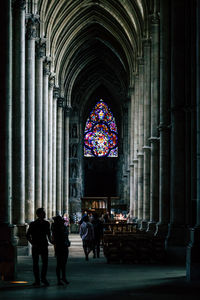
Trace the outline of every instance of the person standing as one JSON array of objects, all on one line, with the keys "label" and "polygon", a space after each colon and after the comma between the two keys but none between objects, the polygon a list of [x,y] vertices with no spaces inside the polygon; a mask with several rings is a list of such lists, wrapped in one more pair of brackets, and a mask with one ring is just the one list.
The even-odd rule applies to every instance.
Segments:
[{"label": "person standing", "polygon": [[99,218],[97,213],[95,213],[94,212],[93,217],[91,224],[92,222],[94,229],[94,241],[93,254],[93,258],[99,258],[100,256],[100,245],[103,235],[103,224],[101,220]]},{"label": "person standing", "polygon": [[93,250],[94,244],[94,230],[93,225],[89,222],[89,218],[87,215],[83,217],[82,222],[80,226],[80,235],[83,243],[83,247],[85,255],[85,258],[87,262],[89,259],[89,253]]},{"label": "person standing", "polygon": [[[55,248],[55,253],[57,261],[56,272],[58,285],[63,285],[63,281],[66,284],[70,284],[66,278],[66,266],[68,258],[69,251],[68,248],[70,246],[70,242],[68,236],[69,235],[68,228],[65,223],[65,219],[60,216],[53,217],[54,221],[54,222],[51,227],[52,233],[52,243],[54,244]],[[61,279],[61,275],[62,273],[62,277]]]},{"label": "person standing", "polygon": [[26,234],[27,240],[31,243],[32,247],[33,270],[35,281],[33,284],[35,286],[39,286],[40,284],[39,262],[39,258],[41,255],[42,262],[41,277],[41,281],[45,286],[49,286],[49,283],[46,278],[47,271],[48,265],[48,250],[49,240],[51,243],[50,224],[46,219],[45,221],[46,214],[44,208],[38,208],[36,211],[37,218],[35,221],[31,222],[28,229]]}]

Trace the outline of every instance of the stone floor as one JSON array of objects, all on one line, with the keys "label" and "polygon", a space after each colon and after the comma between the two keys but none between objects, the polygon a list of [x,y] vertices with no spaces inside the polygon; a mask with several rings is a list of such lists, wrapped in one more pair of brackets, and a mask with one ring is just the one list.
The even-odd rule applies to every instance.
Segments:
[{"label": "stone floor", "polygon": [[188,283],[185,278],[185,266],[163,265],[142,265],[120,264],[107,264],[106,260],[101,252],[101,258],[95,259],[91,256],[88,262],[84,260],[83,252],[79,235],[71,234],[70,236],[71,244],[69,258],[67,267],[68,279],[71,283],[67,286],[57,286],[55,271],[56,261],[54,255],[53,247],[50,246],[48,275],[47,277],[50,283],[50,287],[33,287],[32,261],[31,257],[23,256],[19,257],[18,261],[17,276],[17,281],[27,281],[27,283],[15,283],[0,281],[0,299],[32,299],[63,299],[67,300],[86,299],[111,299],[141,300],[145,299],[168,300],[200,299],[200,284],[196,283]]}]

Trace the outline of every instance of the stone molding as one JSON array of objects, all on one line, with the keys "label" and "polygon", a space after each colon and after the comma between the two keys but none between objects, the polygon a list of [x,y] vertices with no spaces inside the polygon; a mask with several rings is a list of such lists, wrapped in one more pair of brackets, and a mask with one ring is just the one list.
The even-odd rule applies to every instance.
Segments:
[{"label": "stone molding", "polygon": [[143,40],[142,38],[143,47],[150,47],[151,45],[151,39],[149,38],[144,38]]},{"label": "stone molding", "polygon": [[141,157],[145,155],[144,154],[143,152],[139,152],[138,154],[137,152],[137,157]]},{"label": "stone molding", "polygon": [[151,146],[149,146],[145,145],[144,147],[143,145],[143,150],[151,150]]},{"label": "stone molding", "polygon": [[26,22],[26,39],[28,40],[32,40],[36,39],[37,35],[37,27],[39,23],[39,15],[31,15],[27,17]]}]

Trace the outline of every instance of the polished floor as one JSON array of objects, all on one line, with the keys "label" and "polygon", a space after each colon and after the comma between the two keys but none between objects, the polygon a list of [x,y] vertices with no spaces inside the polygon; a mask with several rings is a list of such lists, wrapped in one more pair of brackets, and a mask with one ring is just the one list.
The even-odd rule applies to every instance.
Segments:
[{"label": "polished floor", "polygon": [[50,247],[49,256],[48,279],[50,283],[49,287],[39,286],[41,287],[33,287],[32,261],[31,257],[23,256],[19,257],[18,261],[17,276],[17,281],[27,281],[27,283],[22,283],[0,282],[0,299],[32,299],[61,299],[70,300],[101,299],[144,300],[142,299],[169,300],[200,299],[200,284],[196,283],[187,283],[185,276],[185,266],[163,265],[108,264],[102,254],[100,259],[93,259],[92,254],[88,262],[84,260],[83,252],[79,235],[74,234],[70,235],[71,245],[67,269],[69,285],[61,286],[57,285],[55,270],[56,261],[54,256],[53,247]]}]

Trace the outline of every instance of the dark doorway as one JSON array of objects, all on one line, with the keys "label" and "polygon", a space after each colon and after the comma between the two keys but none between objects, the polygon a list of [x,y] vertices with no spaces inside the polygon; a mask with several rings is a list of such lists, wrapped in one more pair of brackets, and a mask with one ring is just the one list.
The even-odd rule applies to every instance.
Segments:
[{"label": "dark doorway", "polygon": [[117,159],[115,158],[85,158],[84,161],[85,166],[84,169],[85,176],[84,177],[85,181],[84,183],[85,189],[85,193],[84,193],[86,197],[95,196],[93,197],[97,196],[101,197],[104,196],[108,197],[113,196],[117,196],[116,179],[116,171]]}]

